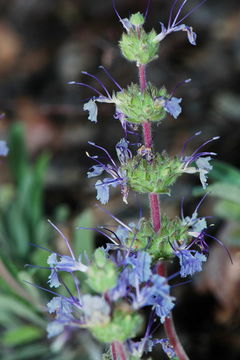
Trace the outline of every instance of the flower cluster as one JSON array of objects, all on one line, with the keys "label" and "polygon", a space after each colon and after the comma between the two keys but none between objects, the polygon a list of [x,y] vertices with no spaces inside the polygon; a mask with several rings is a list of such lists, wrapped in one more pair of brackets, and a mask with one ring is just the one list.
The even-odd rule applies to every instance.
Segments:
[{"label": "flower cluster", "polygon": [[[208,234],[208,228],[205,216],[198,218],[198,210],[205,197],[200,202],[191,216],[185,217],[181,207],[181,217],[170,218],[165,214],[160,215],[158,194],[171,194],[171,188],[180,176],[185,173],[199,175],[203,189],[207,188],[207,176],[212,167],[210,160],[216,153],[202,150],[210,143],[219,137],[214,137],[201,145],[189,155],[185,155],[187,144],[201,132],[198,132],[185,143],[181,155],[169,156],[166,151],[159,153],[153,153],[151,134],[151,125],[158,124],[169,114],[176,120],[181,113],[181,99],[173,96],[179,85],[190,82],[190,78],[180,83],[169,94],[164,86],[159,89],[145,80],[145,65],[157,58],[160,42],[170,33],[185,31],[191,45],[196,45],[196,35],[192,28],[182,22],[206,0],[203,0],[185,15],[181,15],[187,0],[183,1],[177,10],[178,0],[174,0],[169,17],[168,25],[161,24],[161,31],[158,35],[154,29],[147,33],[143,27],[147,16],[149,1],[145,14],[135,13],[128,19],[122,19],[116,9],[114,0],[113,6],[117,16],[125,30],[119,44],[123,56],[130,61],[134,61],[139,69],[140,85],[132,83],[125,89],[120,86],[106,69],[101,67],[118,89],[111,94],[99,78],[86,72],[82,73],[95,80],[100,86],[101,90],[80,82],[69,82],[90,88],[96,96],[89,98],[82,108],[88,112],[88,119],[96,124],[98,112],[97,103],[111,103],[115,105],[114,118],[119,120],[124,130],[124,137],[115,145],[117,161],[104,147],[88,142],[94,149],[101,152],[101,156],[86,154],[95,163],[87,173],[88,178],[106,175],[95,183],[97,198],[102,204],[107,204],[110,197],[110,189],[119,186],[123,200],[126,204],[130,190],[149,196],[152,216],[151,222],[147,216],[127,225],[105,210],[117,223],[116,230],[107,232],[107,227],[99,227],[95,230],[106,236],[106,246],[96,249],[91,259],[86,258],[80,253],[77,258],[71,248],[69,241],[59,229],[53,224],[64,240],[71,255],[62,255],[52,251],[47,261],[49,272],[48,284],[52,288],[64,287],[68,296],[59,295],[51,290],[54,296],[47,306],[49,313],[55,315],[48,327],[48,336],[52,337],[75,328],[88,329],[95,338],[112,346],[112,358],[139,360],[146,353],[151,352],[153,347],[159,344],[170,359],[178,357],[178,338],[173,341],[171,337],[162,339],[153,339],[156,321],[161,324],[171,321],[171,312],[177,301],[171,293],[171,280],[178,277],[185,278],[201,271],[204,264],[207,260],[208,248],[207,237],[212,238],[223,246],[219,240]],[[162,268],[167,260],[179,262],[179,271],[168,277]],[[137,335],[143,335],[144,329],[141,311],[144,307],[150,310],[149,320],[143,337],[137,342],[133,340]],[[131,144],[128,135],[134,133],[141,125],[143,129],[144,141]],[[73,283],[74,291],[70,290],[62,276],[63,272],[67,273]],[[0,156],[7,150],[0,141]]]}]

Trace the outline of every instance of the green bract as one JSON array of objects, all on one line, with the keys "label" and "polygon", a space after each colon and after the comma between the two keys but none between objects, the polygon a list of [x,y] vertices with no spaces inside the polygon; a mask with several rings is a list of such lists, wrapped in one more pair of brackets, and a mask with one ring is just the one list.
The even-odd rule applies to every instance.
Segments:
[{"label": "green bract", "polygon": [[113,94],[113,101],[116,105],[117,109],[124,114],[127,118],[126,120],[132,123],[139,124],[143,123],[147,120],[155,122],[159,122],[166,116],[166,112],[162,106],[162,102],[157,100],[158,98],[163,97],[167,97],[167,93],[165,88],[158,89],[149,83],[144,91],[145,92],[141,92],[139,85],[131,83],[127,88],[120,92]]},{"label": "green bract", "polygon": [[[137,29],[130,29],[128,33],[123,33],[122,37],[119,43],[120,48],[123,55],[127,60],[136,62],[139,65],[146,64],[150,62],[158,57],[157,53],[158,53],[159,42],[155,41],[157,34],[154,29],[147,34],[141,27]],[[134,18],[133,21],[140,20]],[[136,14],[131,17],[130,22],[133,16],[136,16]]]},{"label": "green bract", "polygon": [[137,26],[142,26],[144,24],[145,20],[144,16],[139,12],[136,13],[132,15],[131,16],[129,20],[132,25]]},{"label": "green bract", "polygon": [[148,161],[148,160],[138,155],[128,160],[128,162],[121,167],[123,171],[125,171],[129,187],[133,190],[142,193],[147,193],[166,194],[170,195],[170,188],[175,182],[177,178],[181,175],[182,171],[182,163],[178,157],[169,157],[165,151],[161,154],[156,154],[152,161]]},{"label": "green bract", "polygon": [[91,328],[92,334],[100,341],[106,343],[111,343],[115,341],[123,342],[127,340],[136,336],[141,326],[142,322],[141,316],[135,313],[129,313],[128,308],[127,311],[122,309],[116,309],[113,314],[112,320],[107,324],[103,326],[98,326]]},{"label": "green bract", "polygon": [[87,282],[90,287],[95,291],[99,293],[103,293],[117,285],[117,274],[116,267],[113,262],[107,259],[103,249],[99,248],[94,253],[94,261],[89,267],[87,274]]},{"label": "green bract", "polygon": [[147,249],[148,253],[152,256],[153,260],[157,261],[163,259],[167,260],[173,256],[173,251],[172,244],[176,241],[180,245],[189,238],[188,231],[188,226],[182,224],[182,220],[177,217],[173,219],[169,219],[164,214],[161,219],[161,230],[157,233],[154,232],[151,222],[143,218],[140,225],[137,229],[133,229],[133,233],[129,232],[129,236],[127,240],[127,245],[132,247],[138,250]]}]

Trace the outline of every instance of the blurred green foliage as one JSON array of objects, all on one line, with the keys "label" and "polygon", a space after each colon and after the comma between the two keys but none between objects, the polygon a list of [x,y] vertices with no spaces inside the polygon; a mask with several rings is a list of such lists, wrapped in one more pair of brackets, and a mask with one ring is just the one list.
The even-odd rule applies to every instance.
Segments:
[{"label": "blurred green foliage", "polygon": [[[230,222],[234,223],[232,227],[233,231],[229,234],[228,241],[229,245],[240,245],[240,227],[239,223],[236,227],[236,222],[239,222],[240,218],[240,170],[224,162],[215,160],[213,163],[213,170],[209,173],[209,177],[212,181],[212,184],[208,186],[209,195],[218,198],[214,206],[214,213],[218,216]],[[195,188],[194,195],[200,195],[203,191],[199,188]]]},{"label": "blurred green foliage", "polygon": [[[95,351],[89,352],[89,345],[93,340],[85,337],[84,342],[79,335],[77,345],[72,346],[70,341],[66,347],[63,339],[56,338],[52,344],[46,340],[46,334],[47,314],[45,314],[45,305],[52,296],[45,292],[25,283],[25,281],[45,287],[49,271],[33,268],[27,272],[23,265],[28,264],[45,266],[49,253],[39,248],[38,246],[49,248],[53,247],[50,243],[56,235],[44,216],[44,178],[50,158],[50,153],[43,153],[36,159],[34,164],[30,164],[24,139],[24,130],[21,123],[16,123],[10,128],[8,144],[10,149],[7,159],[12,180],[11,184],[3,184],[0,188],[0,336],[0,358],[5,360],[50,359],[48,360],[100,359],[100,351],[95,345]],[[75,230],[72,235],[73,247],[77,255],[85,251],[90,256],[94,248],[94,231]],[[91,227],[93,222],[92,213],[87,210],[75,218],[73,223],[79,226]],[[69,216],[69,210],[63,205],[56,209],[54,218],[58,224],[66,221]],[[90,345],[93,350],[93,344]]]}]

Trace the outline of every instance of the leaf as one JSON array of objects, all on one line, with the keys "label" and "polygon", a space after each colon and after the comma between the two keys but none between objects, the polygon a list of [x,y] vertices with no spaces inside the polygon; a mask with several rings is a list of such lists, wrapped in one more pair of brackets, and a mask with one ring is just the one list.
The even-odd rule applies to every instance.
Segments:
[{"label": "leaf", "polygon": [[23,180],[28,169],[28,165],[27,163],[28,159],[27,154],[24,138],[24,129],[21,122],[16,122],[11,126],[9,134],[9,140],[8,142],[10,150],[8,156],[9,163],[11,170],[12,175],[17,185],[19,185]]},{"label": "leaf", "polygon": [[8,217],[6,218],[7,224],[7,231],[9,238],[11,242],[11,252],[16,254],[20,257],[25,257],[29,249],[30,240],[29,238],[29,234],[26,222],[26,220],[23,215],[22,211],[20,209],[17,205],[18,204],[12,204],[11,208],[9,210]]},{"label": "leaf", "polygon": [[74,219],[74,224],[73,222],[74,227],[75,230],[73,234],[73,244],[74,250],[77,256],[86,252],[89,257],[93,255],[94,249],[94,239],[95,235],[93,230],[77,229],[75,229],[77,227],[86,227],[88,228],[93,226],[93,218],[92,211],[88,209],[82,213]]},{"label": "leaf", "polygon": [[45,327],[45,321],[34,312],[29,305],[30,304],[26,305],[18,300],[12,297],[4,295],[0,295],[0,307],[1,311],[4,311],[13,314],[31,322],[41,327]]},{"label": "leaf", "polygon": [[213,168],[212,170],[209,174],[209,178],[210,178],[219,182],[222,182],[235,185],[240,185],[240,170],[233,166],[221,161],[213,160],[215,161],[212,161]]},{"label": "leaf", "polygon": [[2,341],[5,346],[15,346],[28,343],[38,339],[42,338],[44,334],[44,330],[40,328],[28,325],[24,325],[5,331],[5,332],[2,337]]},{"label": "leaf", "polygon": [[28,209],[31,211],[28,214],[31,221],[31,225],[34,227],[38,222],[42,216],[43,198],[43,182],[47,167],[49,163],[50,157],[48,153],[43,153],[37,160],[36,164],[32,172],[32,185],[31,190],[29,196],[29,205]]},{"label": "leaf", "polygon": [[234,220],[239,221],[240,219],[240,204],[238,204],[238,203],[226,200],[221,200],[217,202],[214,208],[214,211],[217,216],[218,214],[218,216],[228,220]]},{"label": "leaf", "polygon": [[212,195],[222,199],[231,201],[240,204],[240,186],[232,185],[224,183],[215,183],[215,184],[208,186],[208,191],[210,191]]},{"label": "leaf", "polygon": [[199,196],[207,192],[209,192],[209,196],[214,196],[224,200],[232,201],[232,202],[240,204],[240,186],[227,183],[220,182],[207,186],[206,192],[205,191],[199,187],[195,187],[193,191],[193,195],[195,196]]},{"label": "leaf", "polygon": [[4,360],[24,360],[43,359],[43,357],[45,354],[49,354],[49,347],[43,344],[35,344],[33,345],[26,346],[24,347],[19,349],[19,348],[11,354],[8,354],[4,355]]}]

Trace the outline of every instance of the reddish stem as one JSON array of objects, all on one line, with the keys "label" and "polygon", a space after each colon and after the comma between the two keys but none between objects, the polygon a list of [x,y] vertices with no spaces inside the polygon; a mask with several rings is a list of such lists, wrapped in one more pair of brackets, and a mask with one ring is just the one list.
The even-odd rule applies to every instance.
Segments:
[{"label": "reddish stem", "polygon": [[[173,320],[171,315],[165,320],[164,325],[165,332],[179,360],[189,360],[189,359],[183,348],[179,339],[176,332]],[[160,202],[157,194],[151,193],[149,196],[152,223],[154,231],[156,232],[160,231],[161,227],[161,219]],[[151,131],[151,126],[150,122],[146,121],[142,124],[143,128],[143,133],[145,146],[149,148],[153,147]],[[141,92],[144,92],[147,86],[146,78],[145,65],[139,65],[139,79]],[[161,262],[158,266],[158,274],[165,277],[167,273],[165,264]]]},{"label": "reddish stem", "polygon": [[123,344],[117,341],[116,341],[111,344],[111,351],[112,359],[115,360],[127,360],[125,353]]},{"label": "reddish stem", "polygon": [[111,348],[111,352],[112,360],[117,360],[117,355],[116,344],[114,343],[112,343],[110,347]]}]

